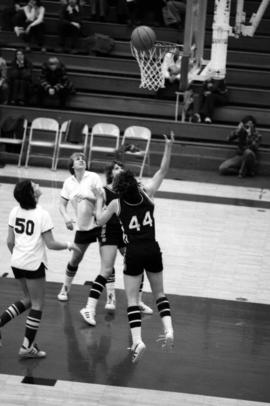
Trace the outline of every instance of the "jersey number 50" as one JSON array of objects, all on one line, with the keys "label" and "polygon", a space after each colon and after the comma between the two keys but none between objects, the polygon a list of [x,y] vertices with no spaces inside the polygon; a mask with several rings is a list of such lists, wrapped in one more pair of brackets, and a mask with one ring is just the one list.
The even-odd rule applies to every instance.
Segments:
[{"label": "jersey number 50", "polygon": [[25,232],[28,235],[32,235],[34,231],[34,222],[31,220],[27,220],[23,218],[16,218],[15,227],[15,231],[16,233],[21,234]]},{"label": "jersey number 50", "polygon": [[[136,215],[133,215],[130,221],[129,225],[129,229],[135,229],[140,232],[141,226]],[[148,210],[145,214],[144,218],[142,222],[142,226],[147,226],[152,227],[153,225],[153,221],[151,217],[151,215],[149,211]]]}]

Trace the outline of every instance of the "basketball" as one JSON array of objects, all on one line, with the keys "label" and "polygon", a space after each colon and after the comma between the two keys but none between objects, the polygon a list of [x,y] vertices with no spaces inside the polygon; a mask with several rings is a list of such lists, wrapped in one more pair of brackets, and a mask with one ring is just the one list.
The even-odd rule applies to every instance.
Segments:
[{"label": "basketball", "polygon": [[153,47],[154,44],[156,40],[156,35],[155,33],[150,27],[146,26],[140,26],[136,28],[132,31],[131,38],[131,45],[139,51],[146,51]]}]

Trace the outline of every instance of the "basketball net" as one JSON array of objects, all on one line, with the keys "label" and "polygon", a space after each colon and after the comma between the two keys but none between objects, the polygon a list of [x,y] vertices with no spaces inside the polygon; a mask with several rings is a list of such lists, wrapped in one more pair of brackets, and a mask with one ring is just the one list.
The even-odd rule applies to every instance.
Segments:
[{"label": "basketball net", "polygon": [[156,42],[154,46],[148,50],[144,50],[142,51],[137,49],[131,44],[131,50],[132,54],[135,58],[139,66],[140,70],[141,78],[141,82],[140,87],[143,88],[156,91],[160,88],[165,88],[165,78],[162,67],[163,63],[164,57],[168,52],[175,53],[176,49],[182,48],[180,44],[165,42]]}]

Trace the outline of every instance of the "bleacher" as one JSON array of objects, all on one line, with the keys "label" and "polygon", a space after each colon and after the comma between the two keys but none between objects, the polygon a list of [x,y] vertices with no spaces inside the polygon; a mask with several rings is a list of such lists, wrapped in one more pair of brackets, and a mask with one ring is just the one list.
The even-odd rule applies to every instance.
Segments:
[{"label": "bleacher", "polygon": [[[270,10],[269,6],[253,38],[242,37],[238,39],[230,38],[229,43],[227,76],[226,80],[229,90],[229,105],[217,109],[214,116],[214,124],[210,125],[202,124],[182,123],[180,110],[178,116],[179,121],[175,121],[175,97],[157,98],[155,93],[140,88],[139,68],[130,51],[129,40],[132,29],[124,24],[117,24],[115,8],[110,10],[108,21],[103,23],[84,20],[85,27],[88,37],[81,40],[79,55],[57,54],[68,68],[68,72],[77,90],[77,94],[70,99],[65,109],[47,108],[42,109],[42,115],[58,119],[60,123],[67,119],[73,118],[87,123],[90,128],[99,121],[116,123],[122,132],[130,125],[139,125],[148,127],[152,131],[151,162],[153,166],[159,164],[162,151],[162,134],[174,129],[177,139],[172,162],[174,168],[185,167],[216,170],[222,160],[231,155],[234,148],[226,143],[226,137],[244,115],[253,114],[259,123],[258,127],[263,137],[261,156],[260,173],[270,174]],[[57,30],[57,16],[61,6],[59,0],[43,2],[46,8],[46,39],[47,55],[34,50],[29,54],[34,66],[34,78],[38,81],[41,64],[52,54],[56,55],[58,41]],[[115,39],[115,47],[109,56],[96,56],[91,49],[91,37],[95,32],[109,35]],[[12,32],[1,31],[0,42],[3,57],[10,63],[15,49],[25,44]],[[1,120],[10,115],[17,116],[25,115],[29,121],[41,115],[41,109],[35,105],[24,107],[1,105]],[[167,41],[182,42],[183,33],[171,28],[154,27],[158,39]],[[211,27],[214,0],[210,1],[208,9],[205,58],[209,57],[211,42]],[[244,2],[248,13],[255,12],[260,0],[246,1]],[[90,8],[84,5],[84,16],[90,16]],[[6,0],[1,0],[1,8],[9,2]]]}]

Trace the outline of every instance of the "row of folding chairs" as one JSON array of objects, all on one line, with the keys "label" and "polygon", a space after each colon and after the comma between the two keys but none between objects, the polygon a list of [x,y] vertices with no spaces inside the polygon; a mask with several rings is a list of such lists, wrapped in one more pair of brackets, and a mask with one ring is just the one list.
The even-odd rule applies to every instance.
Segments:
[{"label": "row of folding chairs", "polygon": [[[24,125],[23,139],[5,138],[0,136],[0,143],[5,144],[21,145],[18,163],[21,167],[23,155],[26,147],[25,167],[27,168],[31,157],[51,158],[51,169],[56,171],[60,159],[67,159],[67,154],[61,155],[62,152],[82,152],[87,156],[89,140],[89,128],[87,124],[84,124],[78,138],[77,143],[68,139],[68,131],[71,121],[65,121],[60,125],[57,120],[50,118],[40,117],[33,120],[30,126],[29,136],[27,139],[28,122],[25,118]],[[151,139],[151,132],[149,128],[138,126],[131,126],[125,129],[122,139],[120,136],[120,130],[117,125],[110,123],[97,123],[92,128],[90,136],[90,141],[88,159],[88,169],[95,162],[108,162],[109,158],[119,156],[119,151],[121,159],[125,160],[132,165],[139,167],[139,176],[142,177],[146,164],[150,165],[149,151]],[[44,149],[46,154],[39,152]]]}]

